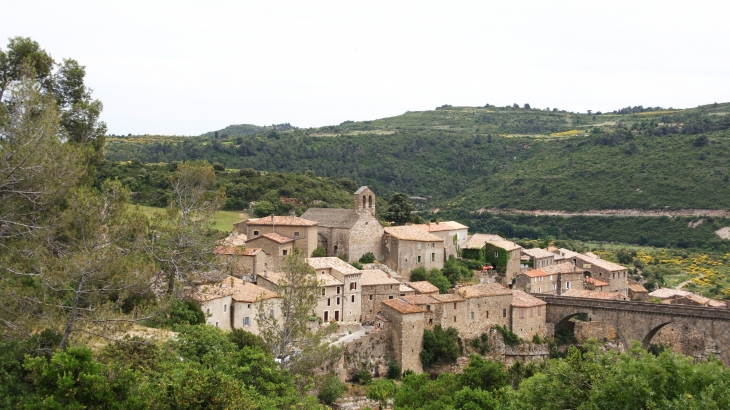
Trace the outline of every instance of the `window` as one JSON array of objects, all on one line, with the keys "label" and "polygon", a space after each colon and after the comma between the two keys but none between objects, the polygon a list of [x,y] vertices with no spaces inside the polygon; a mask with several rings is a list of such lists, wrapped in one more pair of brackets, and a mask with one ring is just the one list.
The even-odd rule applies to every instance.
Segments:
[{"label": "window", "polygon": [[210,308],[206,308],[206,314],[208,315],[212,314],[210,312]]},{"label": "window", "polygon": [[541,306],[538,306],[537,309],[537,316],[541,316]]},{"label": "window", "polygon": [[223,307],[223,311],[224,313],[227,312],[227,304],[224,304]]},{"label": "window", "polygon": [[486,317],[488,320],[489,316],[489,311],[486,311]]},{"label": "window", "polygon": [[350,285],[350,290],[352,290],[356,289],[356,284],[355,282],[351,282]]},{"label": "window", "polygon": [[519,309],[520,313],[520,319],[524,319],[525,315],[525,313],[524,309]]},{"label": "window", "polygon": [[430,311],[431,310],[431,306],[429,305],[427,305],[426,308],[427,311]]},{"label": "window", "polygon": [[555,282],[552,286],[552,290],[556,290],[557,289],[557,285]]},{"label": "window", "polygon": [[244,317],[243,320],[243,326],[250,326],[251,322],[250,321],[250,317]]},{"label": "window", "polygon": [[421,243],[418,243],[417,245],[417,249],[419,249],[420,251],[421,247]]},{"label": "window", "polygon": [[283,250],[282,253],[283,256],[286,256],[287,254],[287,250]]},{"label": "window", "polygon": [[296,231],[295,231],[293,236],[295,237],[293,238],[299,238],[300,236],[300,232]]},{"label": "window", "polygon": [[436,256],[436,254],[435,253],[431,253],[431,262],[435,262]]},{"label": "window", "polygon": [[433,324],[433,319],[431,318],[429,318],[429,325]]},{"label": "window", "polygon": [[457,307],[457,303],[453,303],[453,308],[456,309]]},{"label": "window", "polygon": [[505,307],[503,310],[503,318],[506,318],[507,316],[507,310]]},{"label": "window", "polygon": [[388,299],[392,299],[395,297],[393,295],[389,295],[388,298]]},{"label": "window", "polygon": [[470,316],[473,321],[474,317],[474,312],[471,312],[470,315]]},{"label": "window", "polygon": [[340,297],[337,297],[336,300],[336,304],[339,305],[340,305]]},{"label": "window", "polygon": [[351,295],[351,303],[355,303],[355,295]]},{"label": "window", "polygon": [[498,257],[499,256],[499,252],[497,251],[495,251],[495,257]]},{"label": "window", "polygon": [[549,276],[549,277],[550,282],[551,281],[553,280],[552,275]]},{"label": "window", "polygon": [[421,263],[422,261],[422,256],[417,256],[417,263]]},{"label": "window", "polygon": [[336,291],[337,294],[340,294],[340,288],[341,287],[337,286]]},{"label": "window", "polygon": [[331,306],[331,300],[329,297],[327,300],[327,306]]},{"label": "window", "polygon": [[326,323],[329,319],[328,311],[325,311],[324,314],[324,320]]},{"label": "window", "polygon": [[215,323],[215,327],[219,327],[219,323],[217,320]]},{"label": "window", "polygon": [[250,309],[251,308],[251,304],[247,304],[247,308]]},{"label": "window", "polygon": [[369,300],[371,300],[372,302],[373,295],[369,295]]},{"label": "window", "polygon": [[454,316],[453,319],[454,322],[458,321],[457,320],[457,316]]},{"label": "window", "polygon": [[323,288],[322,291],[322,296],[325,296],[326,289]]},{"label": "window", "polygon": [[570,289],[570,283],[568,280],[566,283],[566,289]]},{"label": "window", "polygon": [[274,315],[274,311],[272,308],[269,312],[269,314],[272,318]]},{"label": "window", "polygon": [[259,235],[259,231],[258,230],[254,230],[253,232],[253,236],[257,236]]}]

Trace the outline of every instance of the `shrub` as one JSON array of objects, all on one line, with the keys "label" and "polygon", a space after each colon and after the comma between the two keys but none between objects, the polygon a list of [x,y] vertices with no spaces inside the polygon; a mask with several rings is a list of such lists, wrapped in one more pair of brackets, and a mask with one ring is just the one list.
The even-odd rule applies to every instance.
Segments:
[{"label": "shrub", "polygon": [[372,380],[372,376],[369,371],[365,370],[359,370],[355,375],[355,379],[358,383],[363,384],[368,384]]},{"label": "shrub", "polygon": [[454,363],[459,356],[461,352],[458,342],[458,332],[456,328],[451,327],[444,331],[440,325],[436,325],[433,330],[424,330],[423,343],[423,349],[420,353],[420,358],[424,368],[437,363]]},{"label": "shrub", "polygon": [[346,385],[341,381],[333,374],[330,374],[326,376],[324,381],[316,397],[323,403],[327,405],[331,405],[340,397],[345,393],[346,389]]},{"label": "shrub", "polygon": [[359,270],[363,270],[363,265],[359,262],[352,262],[349,264]]},{"label": "shrub", "polygon": [[326,251],[324,247],[318,246],[312,253],[311,257],[325,257],[326,255]]},{"label": "shrub", "polygon": [[502,334],[505,345],[511,346],[515,346],[520,344],[521,342],[520,338],[516,334],[511,331],[505,326],[494,325],[494,328],[498,330]]},{"label": "shrub", "polygon": [[236,345],[240,350],[248,346],[255,347],[259,347],[262,351],[271,353],[269,347],[264,341],[261,337],[250,332],[241,329],[235,328],[231,332],[227,334],[228,339]]},{"label": "shrub", "polygon": [[542,344],[542,342],[543,342],[538,334],[535,334],[532,339],[532,342],[535,344]]},{"label": "shrub", "polygon": [[397,390],[396,384],[391,380],[376,380],[369,384],[366,390],[366,397],[379,403],[381,409],[384,407],[388,400],[390,398],[394,397]]},{"label": "shrub", "polygon": [[166,328],[173,328],[182,325],[193,325],[205,323],[205,315],[197,304],[191,300],[174,299],[167,310],[162,313],[158,316],[146,321],[146,324],[151,327]]},{"label": "shrub", "polygon": [[390,379],[396,379],[400,378],[401,372],[400,366],[397,361],[394,360],[389,363],[387,377]]},{"label": "shrub", "polygon": [[368,263],[372,263],[375,261],[375,257],[373,253],[371,252],[369,252],[365,254],[359,259],[359,262],[367,264]]}]

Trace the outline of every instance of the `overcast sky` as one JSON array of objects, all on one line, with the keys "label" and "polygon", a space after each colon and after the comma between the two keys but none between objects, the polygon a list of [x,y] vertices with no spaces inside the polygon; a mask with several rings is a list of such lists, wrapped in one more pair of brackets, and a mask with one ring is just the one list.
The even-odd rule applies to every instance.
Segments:
[{"label": "overcast sky", "polygon": [[62,1],[4,0],[0,20],[0,45],[4,50],[10,36],[32,37],[56,59],[74,58],[87,68],[87,83],[105,106],[103,116],[111,133],[195,135],[240,123],[263,125],[288,122],[301,128],[337,124],[347,120],[368,120],[435,108],[443,104],[479,106],[530,103],[533,108],[555,107],[573,111],[609,111],[630,105],[683,108],[730,100],[730,1],[719,1],[475,1],[465,2],[449,1],[217,1]]}]

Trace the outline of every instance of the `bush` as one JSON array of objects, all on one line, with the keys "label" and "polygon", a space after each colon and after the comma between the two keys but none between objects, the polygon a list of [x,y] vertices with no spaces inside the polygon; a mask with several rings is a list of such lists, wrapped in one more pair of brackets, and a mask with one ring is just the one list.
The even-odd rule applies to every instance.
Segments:
[{"label": "bush", "polygon": [[397,361],[394,360],[389,363],[387,377],[390,379],[396,379],[400,378],[401,374],[401,370],[400,366]]},{"label": "bush", "polygon": [[349,264],[359,270],[363,270],[363,265],[359,262],[352,262]]},{"label": "bush", "polygon": [[269,347],[264,341],[261,337],[250,332],[241,329],[235,328],[231,332],[227,334],[228,339],[236,345],[240,350],[248,346],[253,347],[259,347],[262,351],[270,353]]},{"label": "bush", "polygon": [[494,328],[498,330],[502,334],[505,345],[511,346],[515,346],[521,344],[521,339],[516,334],[511,331],[505,326],[494,325]]},{"label": "bush", "polygon": [[330,374],[325,377],[325,380],[322,385],[316,397],[323,403],[327,405],[331,405],[346,392],[346,385],[341,381],[333,374]]},{"label": "bush", "polygon": [[437,363],[454,363],[459,356],[461,352],[458,342],[458,332],[456,328],[451,327],[444,331],[440,325],[436,325],[433,330],[424,330],[423,343],[423,349],[420,353],[420,359],[425,368]]},{"label": "bush", "polygon": [[410,274],[410,280],[414,282],[421,281],[426,281],[428,276],[428,273],[424,267],[420,267],[413,269]]},{"label": "bush", "polygon": [[366,263],[364,264],[372,263],[375,261],[375,257],[373,253],[371,252],[369,252],[365,254],[359,259],[360,264],[361,263]]},{"label": "bush", "polygon": [[370,383],[366,389],[366,397],[379,403],[381,409],[384,407],[388,400],[390,398],[394,397],[397,390],[396,384],[391,380],[377,380]]},{"label": "bush", "polygon": [[205,323],[205,315],[197,304],[191,300],[174,299],[171,303],[168,309],[158,316],[146,321],[146,325],[158,328],[174,328],[181,325],[193,325]]},{"label": "bush", "polygon": [[324,247],[318,246],[312,253],[311,257],[325,257],[326,255],[326,251]]},{"label": "bush", "polygon": [[535,344],[542,344],[542,342],[543,342],[538,334],[535,334],[532,339],[532,342]]},{"label": "bush", "polygon": [[265,200],[261,200],[256,202],[253,208],[253,211],[256,216],[261,217],[269,216],[274,214],[277,208],[270,202]]},{"label": "bush", "polygon": [[355,380],[359,383],[365,385],[363,384],[368,384],[372,380],[372,376],[369,371],[365,370],[359,370],[355,375]]}]

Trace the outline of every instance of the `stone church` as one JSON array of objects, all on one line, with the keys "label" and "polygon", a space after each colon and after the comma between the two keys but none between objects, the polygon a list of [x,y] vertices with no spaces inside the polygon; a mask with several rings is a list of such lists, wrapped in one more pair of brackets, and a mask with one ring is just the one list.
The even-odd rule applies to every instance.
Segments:
[{"label": "stone church", "polygon": [[318,222],[317,229],[317,244],[326,250],[326,256],[336,256],[347,253],[349,261],[357,261],[363,255],[369,252],[373,253],[377,260],[381,260],[381,241],[384,231],[383,227],[375,216],[376,200],[374,192],[366,186],[362,186],[354,194],[354,209],[318,208],[310,208],[300,217],[307,220]]}]

